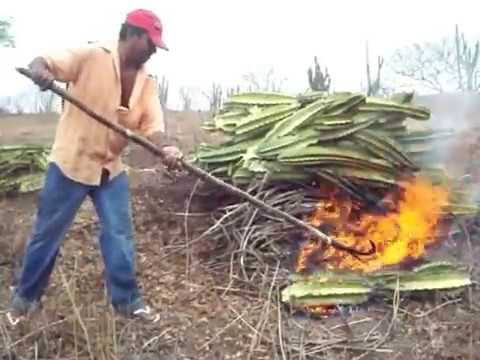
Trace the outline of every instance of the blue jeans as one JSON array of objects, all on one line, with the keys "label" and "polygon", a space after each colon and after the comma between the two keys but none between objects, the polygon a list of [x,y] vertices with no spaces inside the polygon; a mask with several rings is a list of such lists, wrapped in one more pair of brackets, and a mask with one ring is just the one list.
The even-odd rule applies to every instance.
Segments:
[{"label": "blue jeans", "polygon": [[50,163],[46,173],[45,183],[39,198],[39,205],[31,238],[27,244],[23,260],[23,266],[14,295],[12,303],[13,307],[24,308],[33,304],[38,304],[49,281],[62,241],[78,210],[87,195],[91,197],[101,224],[100,245],[106,271],[106,281],[108,293],[113,306],[120,312],[130,312],[143,305],[137,284],[135,273],[135,254],[132,231],[132,222],[130,206],[128,178],[124,172],[105,183],[98,186],[83,185],[66,177],[55,163]]}]

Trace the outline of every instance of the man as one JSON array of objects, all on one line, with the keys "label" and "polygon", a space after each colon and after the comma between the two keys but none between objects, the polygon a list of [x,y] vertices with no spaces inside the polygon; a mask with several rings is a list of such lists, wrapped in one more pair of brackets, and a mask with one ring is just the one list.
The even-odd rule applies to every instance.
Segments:
[{"label": "man", "polygon": [[[127,175],[120,160],[120,154],[127,144],[127,140],[93,119],[74,106],[67,102],[59,122],[44,185],[39,197],[39,205],[33,231],[25,250],[22,269],[8,315],[11,322],[15,323],[37,308],[49,280],[62,241],[80,206],[87,196],[91,198],[101,223],[100,246],[105,266],[107,290],[114,309],[122,315],[152,319],[157,319],[143,300],[138,288],[135,273],[135,256],[132,231],[132,223]],[[162,147],[167,166],[177,166],[182,155],[178,149],[165,143],[163,116],[154,80],[147,75],[144,65],[158,48],[168,50],[162,38],[162,25],[158,17],[150,11],[139,9],[128,14],[120,32],[119,40],[112,44],[82,47],[40,57],[33,60],[29,66],[38,85],[44,89],[54,80],[68,83],[70,93],[95,111],[125,127],[150,139]]]}]

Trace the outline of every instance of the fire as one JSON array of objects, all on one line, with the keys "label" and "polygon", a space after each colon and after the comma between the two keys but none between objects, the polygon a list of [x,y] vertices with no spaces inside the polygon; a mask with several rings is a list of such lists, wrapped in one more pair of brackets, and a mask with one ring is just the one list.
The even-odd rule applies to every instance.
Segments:
[{"label": "fire", "polygon": [[322,201],[317,204],[317,208],[309,220],[311,224],[320,228],[341,242],[362,250],[371,249],[370,240],[376,245],[376,253],[370,256],[356,257],[332,247],[325,248],[315,240],[312,240],[301,249],[297,264],[297,271],[304,271],[309,264],[324,264],[327,268],[344,269],[349,269],[367,272],[375,271],[385,266],[398,264],[408,258],[417,259],[423,255],[427,246],[435,242],[435,231],[440,219],[442,207],[447,204],[448,194],[447,190],[439,186],[435,186],[423,179],[417,178],[405,184],[404,191],[390,194],[384,199],[384,204],[390,204],[387,214],[377,214],[364,212],[359,205],[353,202],[348,198],[338,198]]}]

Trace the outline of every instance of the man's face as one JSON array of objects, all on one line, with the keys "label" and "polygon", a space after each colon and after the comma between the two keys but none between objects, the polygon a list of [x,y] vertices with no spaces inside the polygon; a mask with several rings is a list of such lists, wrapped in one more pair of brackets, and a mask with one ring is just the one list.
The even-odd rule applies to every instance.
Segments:
[{"label": "man's face", "polygon": [[131,56],[136,61],[139,66],[147,62],[150,58],[156,51],[156,47],[151,40],[147,33],[141,35],[132,37]]}]

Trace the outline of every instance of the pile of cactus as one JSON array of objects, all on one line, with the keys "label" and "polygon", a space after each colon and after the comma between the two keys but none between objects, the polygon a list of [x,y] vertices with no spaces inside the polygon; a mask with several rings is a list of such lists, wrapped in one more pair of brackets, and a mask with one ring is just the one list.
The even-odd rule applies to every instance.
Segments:
[{"label": "pile of cactus", "polygon": [[431,130],[413,131],[407,127],[407,121],[427,121],[430,117],[429,109],[412,103],[413,93],[398,94],[388,99],[366,96],[359,93],[329,93],[318,91],[298,96],[279,93],[256,92],[235,94],[229,97],[215,116],[205,124],[204,129],[223,133],[228,139],[219,145],[201,144],[193,159],[198,165],[215,175],[238,184],[245,184],[257,179],[263,179],[266,174],[271,181],[281,180],[310,181],[318,178],[329,181],[351,192],[362,191],[358,186],[369,185],[378,187],[396,184],[398,180],[413,175],[420,170],[425,170],[421,163],[432,148],[432,139],[452,135],[447,130],[440,133]]},{"label": "pile of cactus", "polygon": [[410,270],[382,272],[367,274],[360,274],[344,272],[320,272],[308,275],[294,274],[290,277],[291,284],[284,288],[282,292],[282,301],[292,304],[295,308],[304,309],[319,306],[354,305],[364,303],[376,296],[392,296],[394,291],[409,293],[413,292],[437,290],[450,290],[468,286],[472,284],[469,272],[463,266],[445,262],[434,262],[422,265]]},{"label": "pile of cactus", "polygon": [[49,148],[44,146],[36,145],[8,145],[6,146],[0,146],[0,194],[11,193],[20,193],[34,191],[41,188],[48,163]]}]

